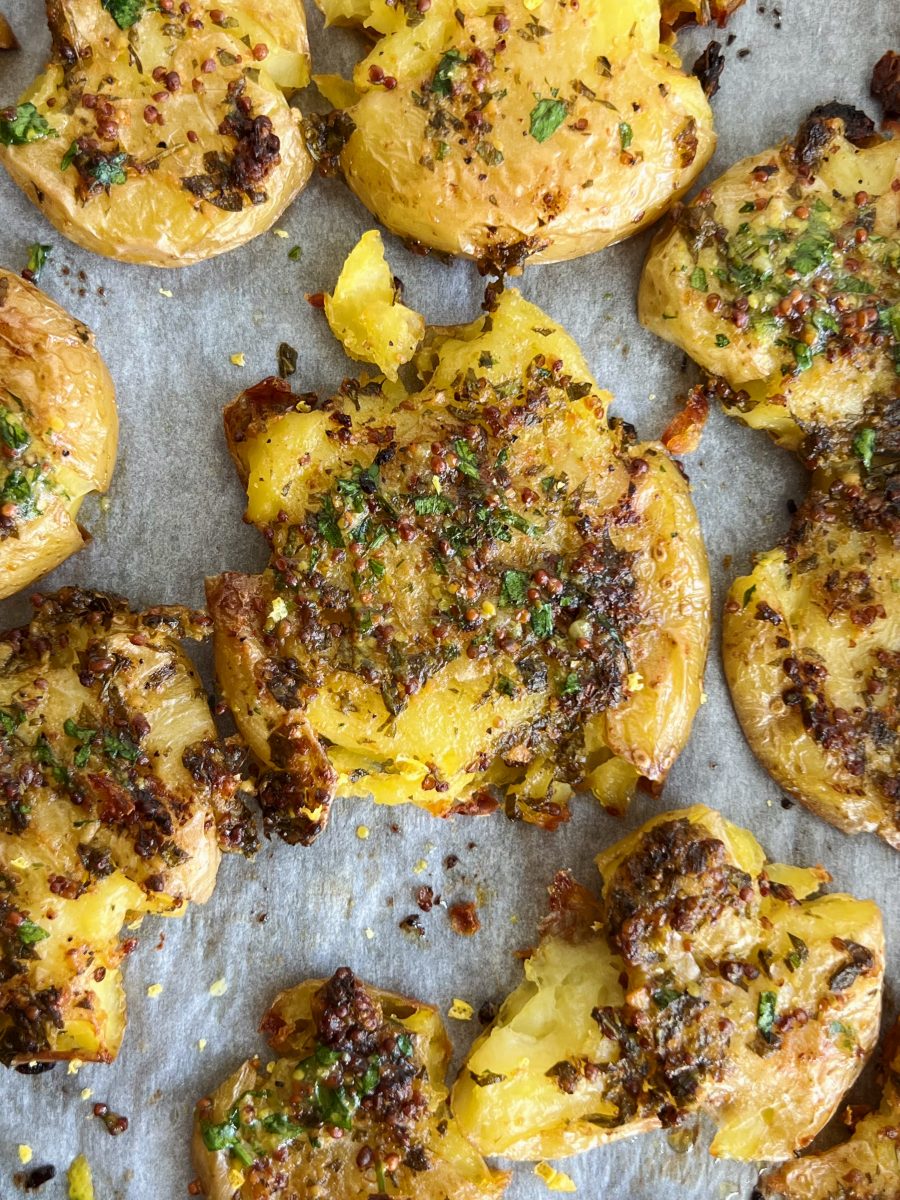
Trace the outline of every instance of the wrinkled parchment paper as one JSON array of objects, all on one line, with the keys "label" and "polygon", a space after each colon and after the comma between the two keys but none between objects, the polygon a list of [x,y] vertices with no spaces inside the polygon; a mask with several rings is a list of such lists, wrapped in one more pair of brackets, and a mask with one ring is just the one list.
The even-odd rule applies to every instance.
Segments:
[{"label": "wrinkled parchment paper", "polygon": [[[309,850],[268,843],[253,863],[226,859],[213,900],[180,920],[147,919],[126,971],[130,1023],[118,1062],[30,1077],[0,1073],[0,1200],[11,1200],[19,1143],[33,1147],[33,1164],[54,1163],[60,1174],[39,1193],[51,1200],[65,1196],[64,1167],[84,1152],[93,1168],[97,1200],[181,1200],[193,1175],[188,1146],[193,1102],[264,1042],[254,1030],[277,990],[346,963],[374,983],[411,992],[446,1011],[452,999],[500,1000],[522,975],[513,951],[533,943],[548,881],[561,866],[592,884],[593,856],[660,808],[706,802],[753,830],[774,859],[827,865],[839,888],[879,901],[884,911],[890,953],[884,1014],[894,1016],[900,967],[900,918],[896,914],[900,858],[875,838],[848,838],[797,806],[785,811],[778,788],[754,761],[732,712],[714,640],[706,676],[707,701],[661,801],[639,796],[624,821],[611,818],[590,798],[577,802],[570,824],[551,834],[494,817],[439,822],[415,810],[377,808],[365,800],[336,804],[328,832]],[[30,242],[53,244],[40,286],[93,328],[117,386],[122,426],[118,466],[108,506],[89,504],[82,512],[95,541],[44,581],[47,589],[70,583],[112,589],[142,603],[203,602],[203,577],[225,569],[256,570],[265,560],[262,538],[241,522],[243,494],[225,450],[221,408],[239,389],[276,370],[276,348],[284,340],[298,348],[297,390],[329,389],[353,369],[304,293],[332,289],[341,260],[373,221],[341,183],[316,179],[278,224],[289,236],[264,235],[234,253],[180,272],[117,264],[69,245],[4,175],[0,179],[0,263],[16,271],[25,266]],[[750,1],[733,19],[722,88],[714,103],[720,144],[707,176],[712,179],[738,158],[777,143],[814,105],[836,98],[876,109],[866,93],[871,66],[900,36],[898,0],[781,0]],[[692,365],[637,325],[634,300],[646,236],[578,262],[530,269],[519,286],[579,340],[600,383],[617,396],[613,412],[635,423],[641,436],[658,436],[675,411],[674,397],[695,379]],[[719,412],[713,411],[699,451],[686,460],[710,556],[717,627],[724,587],[755,551],[770,547],[787,525],[787,501],[802,496],[803,474],[790,456]],[[756,1169],[708,1158],[703,1129],[693,1150],[678,1153],[661,1132],[562,1163],[586,1200],[725,1200],[749,1197]],[[437,324],[476,316],[484,287],[473,266],[414,257],[386,236],[389,261],[406,286],[406,300]],[[40,66],[49,47],[40,0],[2,0],[23,50],[0,54],[0,102],[12,102]],[[468,940],[452,933],[444,905],[423,916],[425,938],[404,934],[397,923],[415,909],[413,890],[429,883],[445,902],[477,900],[483,929]],[[359,42],[349,31],[324,31],[318,14],[310,12],[316,71],[350,70]],[[536,1200],[548,1192],[529,1166],[521,1166],[508,1193],[511,1200]],[[98,1100],[129,1117],[130,1130],[114,1141],[90,1112]],[[692,30],[678,41],[686,62],[693,60],[714,34]],[[4,626],[24,620],[29,606],[21,596],[0,606]],[[478,1022],[447,1021],[459,1050],[476,1037]],[[229,361],[237,351],[246,355],[243,370]],[[208,991],[220,979],[228,985],[223,996]]]}]

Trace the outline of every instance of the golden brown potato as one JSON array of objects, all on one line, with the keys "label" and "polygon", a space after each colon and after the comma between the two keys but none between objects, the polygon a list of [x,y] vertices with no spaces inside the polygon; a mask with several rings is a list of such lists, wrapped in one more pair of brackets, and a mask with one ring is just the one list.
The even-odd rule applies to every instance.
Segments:
[{"label": "golden brown potato", "polygon": [[720,27],[724,26],[732,14],[743,5],[744,0],[662,0],[661,9],[661,22],[664,30],[674,30],[687,25],[706,25],[713,23]]},{"label": "golden brown potato", "polygon": [[756,839],[707,808],[699,806],[660,815],[597,858],[603,889],[600,901],[562,873],[551,888],[554,910],[537,948],[525,963],[525,980],[504,1003],[495,1022],[470,1050],[452,1092],[451,1105],[462,1130],[483,1154],[529,1159],[562,1157],[676,1121],[692,1111],[707,1111],[719,1126],[710,1153],[738,1160],[779,1160],[808,1144],[831,1116],[877,1039],[884,968],[881,916],[875,904],[837,893],[810,898],[829,877],[826,871],[768,863]]},{"label": "golden brown potato", "polygon": [[302,0],[193,0],[187,16],[177,4],[165,10],[144,0],[46,0],[54,51],[45,72],[26,90],[15,107],[0,112],[0,159],[18,184],[63,234],[90,250],[122,260],[166,267],[182,266],[234,248],[270,228],[308,180],[313,165],[301,132],[299,114],[289,106],[286,94],[307,85],[310,65]]},{"label": "golden brown potato", "polygon": [[737,713],[751,747],[782,788],[813,811],[847,832],[873,831],[900,850],[900,490],[900,473],[895,465],[866,474],[854,467],[815,482],[781,546],[760,556],[751,573],[734,581],[726,605],[723,629],[723,660]]},{"label": "golden brown potato", "polygon": [[885,1046],[884,1087],[880,1108],[859,1120],[850,1139],[820,1154],[808,1156],[785,1164],[763,1175],[752,1200],[897,1200],[900,1195],[900,1158],[896,1141],[900,1128],[900,1024],[894,1026]]},{"label": "golden brown potato", "polygon": [[440,252],[470,257],[496,269],[508,269],[524,262],[551,262],[592,253],[651,224],[700,174],[714,147],[711,113],[699,82],[682,71],[676,55],[661,44],[659,0],[585,1],[569,4],[515,0],[500,6],[480,0],[433,0],[427,7],[384,0],[318,0],[329,21],[363,26],[379,40],[354,71],[353,84],[327,77],[320,85],[336,109],[329,117],[308,120],[310,146],[326,171],[339,170],[361,202],[396,235]]},{"label": "golden brown potato", "polygon": [[126,1021],[120,964],[129,947],[118,939],[123,922],[145,913],[180,914],[189,901],[204,902],[212,891],[222,848],[253,849],[254,832],[235,793],[239,781],[227,748],[219,744],[202,685],[178,640],[207,634],[209,619],[180,608],[158,608],[138,615],[116,596],[67,589],[54,596],[36,597],[37,613],[29,626],[0,635],[0,973],[0,1060],[6,1064],[75,1058],[110,1062],[117,1054]]},{"label": "golden brown potato", "polygon": [[51,570],[84,545],[84,537],[77,523],[77,513],[86,494],[108,488],[115,460],[118,426],[113,384],[89,331],[34,286],[0,267],[0,598],[6,597]]},{"label": "golden brown potato", "polygon": [[608,394],[597,388],[577,347],[558,325],[514,291],[505,291],[491,314],[454,330],[432,330],[418,359],[419,389],[409,395],[400,383],[348,381],[327,401],[292,394],[283,382],[270,379],[244,393],[225,410],[226,433],[248,495],[247,517],[264,533],[273,553],[263,576],[226,575],[208,582],[219,683],[240,729],[265,771],[258,793],[268,828],[291,841],[309,841],[323,828],[332,797],[370,793],[378,803],[414,803],[436,814],[489,811],[504,797],[510,814],[551,826],[563,819],[574,787],[585,784],[613,807],[623,807],[639,776],[662,780],[685,743],[700,697],[709,625],[707,562],[687,483],[659,443],[634,443],[621,423],[607,420]]},{"label": "golden brown potato", "polygon": [[726,380],[732,390],[725,409],[799,454],[809,466],[900,451],[900,141],[873,140],[871,122],[855,111],[832,106],[811,115],[794,140],[738,163],[684,207],[679,207],[654,240],[645,264],[638,297],[639,317],[648,328],[684,349],[707,371]]},{"label": "golden brown potato", "polygon": [[459,1132],[446,1104],[445,1078],[451,1050],[438,1013],[431,1006],[365,985],[347,968],[341,968],[328,980],[309,980],[279,995],[261,1025],[279,1059],[263,1068],[258,1059],[250,1059],[196,1108],[194,1159],[209,1200],[263,1200],[282,1193],[308,1200],[356,1200],[387,1192],[417,1200],[475,1200],[502,1195],[508,1177],[489,1168]]}]

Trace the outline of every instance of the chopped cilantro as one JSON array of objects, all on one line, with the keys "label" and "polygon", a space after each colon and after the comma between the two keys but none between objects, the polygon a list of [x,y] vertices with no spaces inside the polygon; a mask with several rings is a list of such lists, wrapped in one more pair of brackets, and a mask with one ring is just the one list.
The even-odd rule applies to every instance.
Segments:
[{"label": "chopped cilantro", "polygon": [[74,762],[76,766],[81,767],[85,766],[89,759],[91,752],[91,744],[97,733],[96,729],[78,726],[74,720],[68,718],[63,725],[65,734],[79,743],[74,754]]},{"label": "chopped cilantro", "polygon": [[626,122],[621,122],[618,127],[618,131],[621,148],[623,152],[627,150],[631,144],[633,139],[633,131],[631,126]]},{"label": "chopped cilantro", "polygon": [[60,161],[60,170],[65,172],[72,163],[79,152],[79,149],[77,140],[73,140]]},{"label": "chopped cilantro", "polygon": [[128,737],[104,733],[102,743],[102,747],[105,754],[112,759],[122,758],[130,762],[135,762],[141,753],[140,748],[133,743]]},{"label": "chopped cilantro", "polygon": [[32,103],[24,103],[13,109],[4,109],[0,115],[0,145],[22,145],[56,135],[45,119]]},{"label": "chopped cilantro", "polygon": [[742,602],[742,609],[745,609],[749,603],[757,589],[755,583],[745,590]]},{"label": "chopped cilantro", "polygon": [[29,246],[29,254],[27,266],[28,276],[32,282],[37,283],[47,259],[52,249],[52,245],[35,243]]},{"label": "chopped cilantro", "polygon": [[699,266],[694,268],[689,279],[690,286],[694,289],[704,293],[708,291],[707,276],[705,270]]},{"label": "chopped cilantro", "polygon": [[554,631],[554,620],[552,608],[548,604],[543,604],[533,610],[531,614],[531,627],[537,639],[545,639],[551,637]]},{"label": "chopped cilantro", "polygon": [[294,245],[288,253],[288,259],[295,262],[300,260],[302,256],[302,247],[299,245]]},{"label": "chopped cilantro", "polygon": [[756,205],[754,201],[751,200],[746,202],[740,207],[739,212],[743,214],[752,212],[756,210]]},{"label": "chopped cilantro", "polygon": [[671,987],[665,986],[653,992],[652,997],[655,1005],[660,1009],[664,1009],[676,1001],[681,997],[682,993]]},{"label": "chopped cilantro", "polygon": [[7,735],[13,735],[18,727],[24,720],[24,712],[18,708],[10,710],[0,709],[0,730]]},{"label": "chopped cilantro", "polygon": [[338,523],[338,519],[333,500],[330,496],[325,496],[320,510],[316,517],[316,525],[318,533],[329,545],[336,549],[342,549],[345,545],[343,534]]},{"label": "chopped cilantro", "polygon": [[458,457],[458,463],[457,468],[459,472],[469,477],[477,479],[480,477],[477,457],[469,444],[466,440],[459,438],[454,440],[454,449]]},{"label": "chopped cilantro", "polygon": [[716,347],[721,348],[727,347],[730,343],[730,339],[725,335],[720,333],[715,336],[715,343]]},{"label": "chopped cilantro", "polygon": [[854,453],[861,461],[866,470],[870,470],[876,443],[876,430],[870,427],[863,427],[856,435],[852,442],[852,448]]},{"label": "chopped cilantro", "polygon": [[464,60],[460,52],[455,49],[450,49],[444,53],[432,79],[430,89],[432,93],[446,97],[451,94],[452,86],[451,78],[454,71]]},{"label": "chopped cilantro", "polygon": [[27,945],[32,945],[46,939],[50,936],[49,931],[26,918],[21,924],[16,927],[16,931],[22,944]]},{"label": "chopped cilantro", "polygon": [[503,573],[501,581],[500,602],[506,606],[519,608],[525,603],[528,586],[528,576],[522,572],[515,570],[508,570]]},{"label": "chopped cilantro", "polygon": [[514,697],[517,691],[515,683],[510,679],[503,675],[498,675],[495,684],[496,690],[503,695],[510,697]]},{"label": "chopped cilantro", "polygon": [[800,341],[794,339],[792,346],[797,370],[802,372],[811,368],[813,364],[814,353],[811,347]]},{"label": "chopped cilantro", "polygon": [[90,165],[88,171],[92,178],[101,186],[107,189],[114,185],[123,184],[128,180],[124,169],[128,156],[124,151],[113,155],[103,155]]},{"label": "chopped cilantro", "polygon": [[769,991],[764,991],[759,994],[757,1010],[757,1027],[764,1038],[769,1042],[772,1038],[777,1002],[777,994]]},{"label": "chopped cilantro", "polygon": [[476,152],[483,161],[489,166],[500,165],[504,160],[504,156],[501,150],[488,141],[482,140],[477,143],[476,148]]},{"label": "chopped cilantro", "polygon": [[557,99],[539,99],[530,114],[530,135],[541,144],[550,138],[564,121],[567,111],[567,106],[564,101]]},{"label": "chopped cilantro", "polygon": [[262,1126],[267,1132],[272,1133],[286,1140],[296,1138],[307,1132],[306,1128],[291,1120],[286,1112],[276,1112],[268,1114],[261,1122]]},{"label": "chopped cilantro", "polygon": [[573,672],[567,673],[567,675],[560,688],[560,695],[564,697],[578,695],[581,691],[581,682],[579,676]]},{"label": "chopped cilantro", "polygon": [[27,448],[30,443],[30,436],[24,428],[13,420],[11,412],[0,403],[0,441],[15,455]]},{"label": "chopped cilantro", "polygon": [[125,30],[136,24],[143,14],[147,5],[146,0],[102,0],[102,6],[110,15],[120,29]]}]

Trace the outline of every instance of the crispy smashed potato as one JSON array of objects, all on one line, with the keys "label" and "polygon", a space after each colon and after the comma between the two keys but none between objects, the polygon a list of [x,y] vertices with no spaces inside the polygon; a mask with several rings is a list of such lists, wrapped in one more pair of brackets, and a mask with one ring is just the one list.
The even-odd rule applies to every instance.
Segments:
[{"label": "crispy smashed potato", "polygon": [[400,303],[400,289],[386,261],[380,232],[372,230],[365,233],[346,259],[336,284],[334,294],[325,296],[324,305],[329,326],[350,357],[365,362],[375,363],[389,380],[396,381],[399,367],[411,360],[425,333],[425,318]]},{"label": "crispy smashed potato", "polygon": [[118,597],[67,589],[54,596],[36,597],[37,613],[29,626],[0,635],[0,1036],[0,1061],[11,1064],[71,1059],[111,1061],[118,1052],[126,1021],[120,963],[130,947],[118,939],[123,923],[145,913],[181,914],[189,901],[203,903],[212,891],[222,848],[253,849],[254,832],[236,793],[239,780],[227,749],[218,742],[203,688],[178,639],[207,635],[209,619],[180,608],[159,608],[138,615]]},{"label": "crispy smashed potato", "polygon": [[502,1195],[508,1177],[489,1168],[459,1132],[446,1104],[445,1079],[451,1048],[436,1010],[417,1001],[369,987],[343,967],[329,981],[309,980],[279,995],[261,1025],[279,1059],[264,1069],[257,1058],[249,1060],[196,1108],[194,1158],[209,1200],[260,1200],[278,1194],[302,1196],[307,1200],[349,1200],[388,1192],[418,1200],[475,1200]]},{"label": "crispy smashed potato", "polygon": [[830,876],[824,871],[768,863],[756,839],[706,807],[698,806],[656,817],[596,859],[604,888],[599,902],[563,872],[550,890],[554,909],[538,947],[525,962],[526,980],[507,998],[496,1020],[469,1052],[450,1098],[460,1126],[482,1153],[520,1159],[557,1158],[675,1122],[694,1110],[709,1112],[719,1126],[710,1153],[727,1159],[779,1160],[808,1144],[832,1114],[877,1040],[884,966],[881,916],[876,904],[837,893],[810,898]]},{"label": "crispy smashed potato", "polygon": [[557,261],[592,253],[651,224],[700,174],[714,147],[711,113],[699,82],[682,71],[675,53],[660,44],[659,0],[584,0],[578,5],[514,0],[501,6],[482,0],[433,0],[428,6],[382,0],[318,0],[329,21],[362,26],[379,40],[354,69],[352,94],[331,79],[324,87],[336,108],[328,117],[308,119],[310,146],[326,172],[340,171],[359,199],[396,235],[440,252],[471,257],[495,270],[508,270],[528,262]]},{"label": "crispy smashed potato", "polygon": [[47,11],[54,48],[46,71],[24,92],[16,106],[0,111],[0,158],[14,179],[62,233],[87,249],[126,261],[168,267],[186,265],[234,248],[270,228],[309,179],[312,167],[296,111],[288,105],[288,94],[309,82],[309,56],[302,0],[216,0],[193,0],[188,9],[140,0],[47,0]]},{"label": "crispy smashed potato", "polygon": [[765,767],[789,794],[845,832],[873,831],[900,850],[900,490],[900,472],[896,467],[868,474],[852,466],[815,484],[780,547],[760,556],[750,574],[736,579],[729,593],[723,624],[723,656],[734,704],[748,741]]},{"label": "crispy smashed potato", "polygon": [[787,1163],[767,1173],[761,1179],[751,1200],[895,1200],[900,1194],[900,1156],[896,1145],[900,1125],[900,1022],[888,1036],[884,1056],[884,1087],[880,1107],[857,1122],[851,1139],[819,1154],[812,1155]]},{"label": "crispy smashed potato", "polygon": [[88,330],[31,284],[0,267],[0,598],[6,597],[51,570],[84,545],[85,539],[76,519],[85,494],[105,491],[110,483],[116,454],[118,425],[113,382]]},{"label": "crispy smashed potato", "polygon": [[684,349],[709,373],[725,378],[732,390],[725,409],[794,451],[811,467],[863,454],[900,453],[900,235],[900,142],[872,139],[871,122],[850,110],[843,118],[812,114],[794,140],[738,163],[685,207],[680,207],[652,244],[639,288],[639,317],[648,328]]},{"label": "crispy smashed potato", "polygon": [[290,841],[311,841],[324,825],[332,798],[370,793],[378,803],[414,803],[436,814],[489,811],[504,799],[510,814],[551,827],[565,818],[573,787],[583,784],[621,810],[640,776],[661,781],[684,745],[699,701],[709,625],[708,572],[699,528],[686,481],[659,443],[634,443],[624,425],[607,419],[608,394],[597,388],[576,345],[558,325],[514,291],[505,291],[494,312],[458,329],[431,330],[417,361],[420,389],[409,395],[400,384],[346,382],[334,398],[297,397],[280,380],[267,380],[239,396],[225,413],[227,440],[248,493],[247,518],[261,529],[273,550],[269,569],[259,578],[229,574],[207,582],[219,682],[239,728],[265,770],[258,793],[267,827]]}]

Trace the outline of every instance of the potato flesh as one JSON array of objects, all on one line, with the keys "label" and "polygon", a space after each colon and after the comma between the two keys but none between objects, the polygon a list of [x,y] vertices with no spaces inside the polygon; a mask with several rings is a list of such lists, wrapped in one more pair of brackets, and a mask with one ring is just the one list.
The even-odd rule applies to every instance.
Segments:
[{"label": "potato flesh", "polygon": [[[20,946],[11,922],[10,975],[0,987],[0,1055],[5,1062],[63,1058],[109,1061],[116,1056],[125,1027],[125,1000],[119,966],[123,954],[118,937],[125,922],[146,913],[181,915],[188,901],[205,902],[213,889],[219,858],[215,806],[234,789],[235,780],[227,774],[209,786],[195,781],[182,761],[186,750],[215,741],[216,734],[200,681],[175,638],[152,623],[146,624],[117,600],[91,594],[61,593],[59,598],[46,598],[21,652],[9,642],[0,647],[0,711],[3,722],[3,771],[18,780],[25,763],[38,777],[12,793],[0,820],[0,870],[4,883],[0,907],[37,927]],[[17,1024],[23,997],[47,995],[53,989],[58,1020],[38,1020],[32,1028]],[[113,679],[80,680],[87,658],[116,664]],[[138,816],[135,786],[159,804],[151,818]],[[148,723],[138,742],[125,731],[122,713]],[[146,759],[136,784],[128,773],[140,747]],[[153,842],[153,829],[170,831]],[[27,805],[26,815],[17,815],[19,803]]]},{"label": "potato flesh", "polygon": [[[887,526],[863,529],[854,522],[851,511],[841,499],[824,506],[822,517],[808,516],[830,489],[826,482],[796,515],[795,528],[808,529],[806,537],[761,555],[752,572],[735,580],[729,592],[723,623],[723,660],[737,713],[753,750],[783,788],[828,821],[849,832],[873,831],[900,850],[897,805],[891,789],[898,771],[898,707],[896,650],[900,633],[900,553]],[[825,673],[820,701],[813,692],[802,695],[799,703],[786,703],[794,683],[785,671],[788,661],[810,662]],[[840,720],[834,709],[849,715],[849,742],[827,743],[828,726]],[[849,469],[830,486],[866,494],[858,472]],[[818,737],[815,722],[827,719],[826,705],[833,715]]]},{"label": "potato flesh", "polygon": [[[39,193],[41,210],[68,237],[93,251],[126,261],[169,267],[184,265],[236,247],[270,227],[307,181],[313,167],[295,115],[283,93],[305,86],[310,77],[304,10],[297,0],[288,3],[193,5],[193,14],[204,22],[200,30],[186,24],[183,17],[148,9],[131,29],[123,32],[95,0],[76,0],[52,16],[56,39],[82,53],[71,69],[56,57],[20,98],[20,103],[33,103],[55,134],[25,145],[0,146],[0,159],[31,199]],[[211,189],[208,200],[201,189],[188,190],[184,181],[211,178],[207,155],[233,161],[236,139],[218,127],[235,106],[227,87],[241,81],[255,117],[267,116],[280,143],[280,159],[257,185]],[[99,130],[99,143],[105,156],[127,155],[126,180],[95,188],[84,201],[77,162],[63,170],[62,158],[77,137],[98,137],[96,110],[82,104],[82,94],[114,96],[116,131]],[[174,72],[181,80],[163,105],[152,97],[165,87],[152,71]],[[255,59],[247,45],[268,47],[265,58]],[[223,23],[215,26],[208,15],[218,7]],[[260,203],[250,198],[252,188],[266,195]],[[153,111],[161,112],[163,124],[146,118]],[[211,71],[200,70],[205,61],[214,65]]]},{"label": "potato flesh", "polygon": [[[684,219],[656,236],[645,264],[638,297],[639,319],[655,333],[687,351],[702,367],[747,395],[729,404],[728,411],[792,450],[801,450],[812,465],[831,459],[852,457],[854,437],[862,427],[872,426],[885,450],[897,439],[888,417],[890,398],[897,395],[896,357],[900,348],[900,241],[896,232],[900,223],[900,153],[895,140],[860,149],[842,137],[840,122],[831,122],[831,139],[813,176],[799,176],[790,143],[738,163],[701,194],[687,216],[706,210],[725,232],[726,247],[708,243],[692,253]],[[874,306],[879,310],[880,346],[869,340],[844,344],[838,328],[846,313]],[[796,329],[777,313],[777,305],[793,289],[816,300]],[[731,304],[736,300],[749,304],[749,320],[744,331],[732,321]],[[799,274],[789,279],[783,270],[790,262],[799,264]],[[722,301],[714,312],[708,302],[713,293]],[[829,360],[824,352],[830,347],[842,350]],[[702,208],[708,196],[713,208]]]},{"label": "potato flesh", "polygon": [[[209,1200],[262,1200],[272,1194],[265,1181],[272,1152],[280,1150],[278,1165],[308,1200],[349,1200],[369,1194],[378,1183],[375,1165],[361,1170],[356,1161],[362,1144],[385,1156],[391,1147],[390,1132],[380,1128],[379,1122],[360,1113],[347,1133],[338,1140],[319,1130],[320,1143],[313,1147],[306,1135],[271,1138],[255,1123],[242,1130],[255,1149],[260,1145],[263,1165],[250,1168],[227,1150],[212,1153],[203,1140],[203,1125],[222,1123],[249,1092],[255,1097],[255,1116],[258,1121],[288,1108],[297,1064],[315,1052],[319,1044],[312,1001],[326,981],[310,979],[280,994],[262,1023],[278,1059],[262,1068],[256,1059],[245,1063],[210,1096],[211,1104],[195,1122],[194,1158]],[[411,1143],[425,1149],[429,1168],[414,1172],[404,1163],[390,1177],[392,1186],[421,1200],[475,1200],[502,1195],[508,1177],[490,1169],[460,1133],[446,1106],[447,1089],[445,1079],[451,1047],[436,1009],[380,989],[366,988],[382,1007],[385,1018],[413,1037],[413,1061],[417,1065],[428,1105],[425,1114],[408,1125]]]},{"label": "potato flesh", "polygon": [[[822,883],[822,872],[788,869],[799,904],[759,893],[760,878],[776,880],[785,868],[767,864],[755,838],[699,806],[656,818],[596,860],[602,877],[609,884],[622,864],[640,849],[640,839],[649,831],[679,817],[725,846],[727,861],[751,877],[754,897],[746,914],[728,910],[684,936],[660,924],[655,946],[660,960],[647,966],[631,966],[608,941],[598,914],[582,916],[574,935],[549,931],[525,966],[526,981],[505,1001],[495,1022],[469,1052],[450,1099],[461,1127],[482,1153],[529,1160],[573,1154],[659,1125],[652,1107],[619,1119],[604,1079],[619,1060],[619,1047],[590,1014],[605,1005],[624,1012],[630,1002],[652,1015],[660,986],[699,997],[735,1024],[719,1074],[711,1073],[687,1107],[709,1110],[719,1125],[711,1153],[740,1160],[785,1158],[807,1143],[826,1122],[864,1063],[877,1035],[883,967],[883,935],[877,906],[840,894],[803,900]],[[754,1049],[761,992],[775,992],[778,1014],[801,1008],[810,1016],[806,1024],[783,1032],[781,1046],[762,1056]],[[872,953],[873,969],[842,991],[830,991],[829,982],[844,956],[831,942],[836,936],[863,943]],[[762,972],[741,989],[704,965],[708,960],[755,961],[760,946],[772,954],[770,979]],[[581,1074],[571,1092],[557,1085],[558,1065],[589,1062],[598,1069],[594,1083]],[[788,934],[802,939],[806,957],[789,969],[785,961],[795,945]],[[832,1031],[838,1021],[846,1032]]]},{"label": "potato flesh", "polygon": [[[896,1132],[900,1117],[900,1097],[897,1085],[897,1075],[900,1070],[900,1054],[895,1053],[892,1060],[886,1063],[886,1079],[879,1109],[865,1116],[857,1123],[850,1139],[819,1154],[811,1155],[786,1164],[764,1175],[758,1185],[760,1194],[772,1200],[888,1200],[900,1194],[900,1162],[896,1142]],[[897,1032],[896,1025],[888,1037],[896,1046]]]},{"label": "potato flesh", "polygon": [[[368,6],[322,4],[328,17],[362,23],[383,36],[353,72],[358,98],[347,110],[356,128],[340,155],[340,166],[351,189],[392,232],[444,252],[491,261],[519,246],[534,261],[558,261],[593,252],[650,224],[703,168],[714,146],[710,111],[697,81],[681,72],[677,58],[659,47],[659,3],[647,0],[611,5],[594,0],[579,7],[516,3],[503,9],[511,29],[498,33],[490,4],[469,0],[460,9],[454,0],[435,0],[423,17],[407,22],[403,9],[379,0]],[[452,74],[453,96],[438,74],[437,91],[431,86],[448,52],[468,56],[477,50],[492,59],[487,89],[475,93],[468,86],[481,67],[458,66]],[[556,99],[568,105],[550,133],[541,122]],[[372,80],[372,69],[398,81],[390,91]],[[487,123],[474,130],[466,115],[475,104]],[[532,113],[544,102],[532,135]]]},{"label": "potato flesh", "polygon": [[333,294],[325,296],[325,311],[330,327],[350,357],[365,362],[375,363],[388,379],[396,381],[399,367],[411,360],[425,332],[424,318],[402,304],[395,294],[394,280],[385,258],[380,234],[373,230],[365,233],[344,263]]},{"label": "potato flesh", "polygon": [[[106,491],[111,478],[116,450],[118,423],[112,381],[88,330],[33,286],[10,272],[0,269],[0,410],[5,421],[25,437],[25,445],[9,445],[5,436],[6,468],[0,475],[0,492],[3,502],[18,500],[16,514],[0,533],[0,598],[8,596],[60,564],[84,544],[76,519],[83,497],[91,491]],[[30,483],[26,496],[16,489],[14,482],[24,476]]]},{"label": "potato flesh", "polygon": [[[698,705],[708,629],[708,583],[702,542],[686,484],[660,447],[650,443],[626,449],[604,420],[609,394],[595,391],[581,355],[565,333],[515,293],[506,291],[486,330],[482,323],[432,336],[419,358],[427,385],[412,407],[397,388],[385,397],[360,396],[354,415],[355,438],[346,448],[325,433],[334,425],[328,411],[288,411],[234,447],[247,481],[249,519],[265,527],[281,510],[294,522],[355,465],[366,469],[373,459],[369,439],[388,424],[396,446],[422,446],[440,436],[444,397],[473,368],[496,380],[522,380],[535,354],[562,362],[584,395],[550,406],[542,419],[520,429],[509,464],[517,479],[540,479],[551,467],[573,493],[588,487],[593,513],[613,512],[630,486],[637,522],[610,525],[611,542],[633,556],[641,617],[629,642],[629,695],[612,711],[591,716],[585,731],[586,768],[592,770],[615,755],[632,768],[631,787],[639,774],[661,779],[679,753]],[[503,656],[473,659],[463,653],[429,676],[398,713],[390,713],[379,686],[344,668],[325,673],[304,705],[304,716],[327,745],[339,796],[370,792],[379,803],[411,802],[444,813],[488,783],[516,786],[526,819],[541,820],[540,805],[566,799],[542,755],[526,755],[527,770],[510,768],[496,757],[503,742],[547,711],[547,692],[514,687],[511,695],[492,686],[498,673],[516,672]],[[257,630],[231,631],[214,604],[219,678],[240,727],[263,762],[272,763],[268,741],[274,725],[284,718],[255,681],[267,657]],[[392,598],[392,626],[417,636],[425,613],[446,586],[414,543],[387,542],[380,552]],[[541,539],[512,532],[509,553],[529,573],[550,553],[573,553],[572,528],[557,519],[541,521]],[[253,586],[259,614],[279,613],[277,587],[269,575]],[[309,659],[304,647],[290,641],[285,650],[302,665]],[[493,599],[484,611],[506,620]],[[429,777],[444,781],[446,788],[428,788]]]}]

